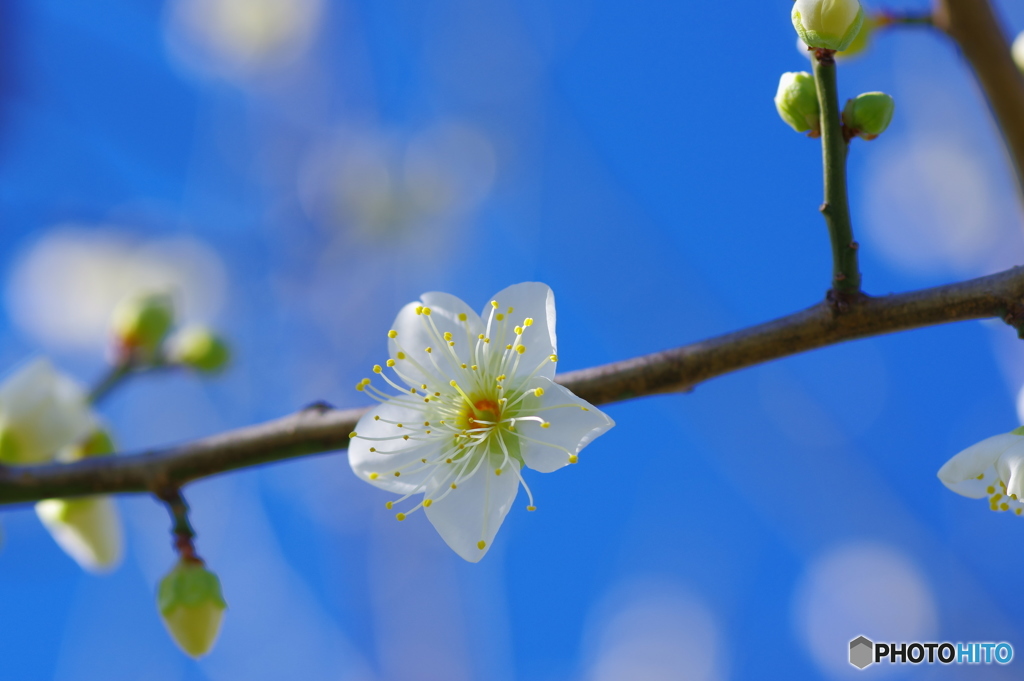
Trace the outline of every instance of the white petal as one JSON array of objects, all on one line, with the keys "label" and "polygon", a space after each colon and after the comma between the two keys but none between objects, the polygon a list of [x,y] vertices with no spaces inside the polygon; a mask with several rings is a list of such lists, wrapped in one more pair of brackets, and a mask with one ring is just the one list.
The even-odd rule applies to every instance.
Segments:
[{"label": "white petal", "polygon": [[[533,318],[532,326],[525,328],[521,343],[526,349],[519,359],[519,366],[516,375],[526,377],[539,365],[543,365],[536,375],[553,379],[555,372],[555,363],[545,359],[557,353],[557,345],[555,327],[556,319],[554,293],[545,283],[526,282],[511,286],[499,292],[492,299],[500,305],[494,312],[505,315],[504,322],[492,321],[490,332],[492,339],[491,348],[501,349],[515,341],[515,326],[522,325],[526,318]],[[489,300],[482,315],[485,324],[493,310]],[[507,311],[509,307],[513,308],[511,315]]]},{"label": "white petal", "polygon": [[1016,495],[1018,499],[1024,499],[1024,438],[1020,438],[1019,442],[1009,447],[999,458],[996,463],[996,469],[999,476],[1006,484],[1006,495]]},{"label": "white petal", "polygon": [[527,466],[541,472],[550,472],[569,464],[569,454],[576,454],[588,444],[613,426],[615,422],[603,412],[575,395],[566,388],[546,378],[535,379],[529,385],[542,388],[545,393],[539,398],[530,399],[531,405],[539,408],[558,405],[573,405],[539,412],[536,414],[549,422],[550,426],[544,429],[537,421],[517,421],[515,427],[517,432],[529,438],[520,440],[521,454]]},{"label": "white petal", "polygon": [[[380,488],[399,494],[415,493],[423,488],[425,482],[431,476],[433,467],[425,467],[420,460],[425,457],[429,461],[437,457],[444,439],[438,432],[436,437],[418,434],[409,428],[400,429],[393,423],[385,423],[383,419],[411,426],[422,426],[424,419],[422,412],[387,402],[371,410],[360,419],[355,430],[360,437],[350,439],[348,451],[349,462],[355,474],[360,478]],[[380,441],[364,438],[384,438],[405,434],[410,435],[410,440],[397,439]],[[431,438],[429,442],[415,441],[412,437]],[[395,470],[400,470],[401,476],[394,476]],[[380,421],[374,420],[374,416],[380,416]],[[378,451],[371,452],[371,447]]]},{"label": "white petal", "polygon": [[37,514],[59,546],[83,568],[92,572],[109,572],[119,565],[123,556],[123,531],[116,505],[110,497],[97,496],[71,499],[50,499],[36,503]]},{"label": "white petal", "polygon": [[[428,518],[445,541],[458,555],[470,562],[478,562],[489,549],[498,530],[518,493],[519,481],[516,473],[519,469],[518,463],[512,459],[501,475],[495,475],[495,469],[501,462],[500,458],[492,456],[489,461],[480,466],[474,475],[459,482],[458,487],[443,498],[439,498],[424,510]],[[481,540],[485,542],[483,550],[478,547]],[[435,496],[440,497],[440,489]]]},{"label": "white petal", "polygon": [[980,479],[977,477],[954,483],[944,483],[951,490],[963,496],[974,499],[986,498],[992,494],[988,490],[989,487],[998,488],[999,477],[994,466],[990,466],[982,475]]},{"label": "white petal", "polygon": [[[441,390],[441,386],[447,387],[450,379],[437,369],[430,354],[424,351],[428,346],[436,352],[440,350],[438,341],[425,325],[423,316],[415,311],[423,303],[415,302],[408,304],[401,309],[394,322],[392,327],[397,333],[397,339],[389,339],[389,350],[391,357],[396,359],[396,368],[405,379],[406,383],[412,387],[419,388],[421,384],[426,384],[432,392]],[[398,359],[399,352],[404,352],[406,359]],[[435,359],[443,357],[439,353]],[[381,382],[375,381],[379,388]]]},{"label": "white petal", "polygon": [[35,463],[50,460],[63,448],[87,437],[97,425],[89,407],[85,390],[70,378],[56,371],[47,359],[36,359],[15,372],[0,387],[0,418],[16,433],[20,463]]},{"label": "white petal", "polygon": [[994,465],[1002,453],[1009,448],[1022,440],[1022,436],[1007,433],[988,438],[969,447],[957,454],[944,464],[938,472],[939,479],[951,490],[958,493],[965,493],[956,488],[958,484],[984,474],[989,467]]}]

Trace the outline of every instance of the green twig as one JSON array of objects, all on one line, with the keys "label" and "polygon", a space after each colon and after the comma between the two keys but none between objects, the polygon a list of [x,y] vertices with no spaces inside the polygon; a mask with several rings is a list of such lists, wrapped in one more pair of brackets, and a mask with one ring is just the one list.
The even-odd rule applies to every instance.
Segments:
[{"label": "green twig", "polygon": [[848,145],[842,125],[836,78],[835,51],[817,48],[814,54],[814,73],[821,113],[822,142],[824,174],[824,202],[820,208],[829,230],[833,257],[833,278],[829,297],[837,311],[843,311],[855,300],[861,297],[861,278],[858,266],[858,245],[854,239],[847,196],[846,159]]}]

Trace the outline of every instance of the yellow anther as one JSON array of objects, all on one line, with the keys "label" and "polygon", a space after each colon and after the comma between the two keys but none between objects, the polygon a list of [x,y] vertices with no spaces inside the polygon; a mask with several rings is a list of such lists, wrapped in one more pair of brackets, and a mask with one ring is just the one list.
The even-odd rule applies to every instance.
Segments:
[{"label": "yellow anther", "polygon": [[471,368],[471,370],[476,371],[478,370],[478,366],[477,365],[473,365],[469,368]]},{"label": "yellow anther", "polygon": [[496,320],[500,321],[504,320],[505,316],[504,314],[500,313],[499,313],[495,315]]},{"label": "yellow anther", "polygon": [[578,456],[574,454],[570,455],[568,460],[570,464],[574,464],[578,462]]},{"label": "yellow anther", "polygon": [[351,439],[357,437],[357,432],[353,431],[351,432],[350,432],[348,437]]},{"label": "yellow anther", "polygon": [[370,447],[369,450],[372,453],[377,451],[375,447]]},{"label": "yellow anther", "polygon": [[423,425],[426,426],[430,426],[430,422],[428,421],[424,421]]},{"label": "yellow anther", "polygon": [[455,346],[455,342],[453,341],[449,341],[448,343],[450,347],[454,347]]},{"label": "yellow anther", "polygon": [[467,368],[467,364],[463,363],[460,365],[462,369],[466,369]]},{"label": "yellow anther", "polygon": [[510,344],[507,344],[505,347],[506,350],[510,350],[514,347]]},{"label": "yellow anther", "polygon": [[396,363],[394,359],[388,359],[386,362],[386,366],[390,368],[395,366]]},{"label": "yellow anther", "polygon": [[467,316],[466,313],[459,313],[458,316],[459,321],[465,322],[467,320]]},{"label": "yellow anther", "polygon": [[558,356],[555,354],[553,354],[549,356],[550,361],[553,362],[557,362],[558,360]]},{"label": "yellow anther", "polygon": [[447,458],[446,461],[446,463],[450,464],[454,461],[450,458]]},{"label": "yellow anther", "polygon": [[1000,510],[1005,511],[1009,509],[1009,505],[1007,503],[1003,503],[1001,504],[1000,505]]},{"label": "yellow anther", "polygon": [[[406,441],[410,440],[410,436],[408,435],[403,435],[403,439]],[[396,473],[396,477],[398,475],[397,471]]]},{"label": "yellow anther", "polygon": [[393,502],[389,501],[385,503],[385,505],[386,509],[391,510],[393,506]]},{"label": "yellow anther", "polygon": [[431,398],[427,397],[422,400],[426,403],[429,403]]},{"label": "yellow anther", "polygon": [[435,392],[434,395],[436,397],[440,397],[441,395],[441,393],[439,392]]},{"label": "yellow anther", "polygon": [[457,485],[454,483],[453,482],[450,486],[452,490],[457,489]]},{"label": "yellow anther", "polygon": [[530,505],[526,507],[526,510],[532,512],[532,511],[536,511],[536,507],[531,505]]},{"label": "yellow anther", "polygon": [[482,333],[478,335],[478,339],[480,340],[484,340],[485,338],[485,334]]},{"label": "yellow anther", "polygon": [[444,340],[448,341],[452,341],[453,336],[451,332],[446,332],[443,334]]},{"label": "yellow anther", "polygon": [[496,469],[494,474],[500,476],[502,473],[502,469]]},{"label": "yellow anther", "polygon": [[400,477],[401,474],[400,471],[395,471],[394,474],[395,477]]},{"label": "yellow anther", "polygon": [[380,416],[379,415],[375,415],[374,417],[374,421],[378,421],[380,420]]},{"label": "yellow anther", "polygon": [[522,354],[526,351],[526,347],[525,346],[520,344],[516,347],[516,351],[518,354]]},{"label": "yellow anther", "polygon": [[416,394],[416,389],[411,387],[409,390],[410,393],[412,394]]},{"label": "yellow anther", "polygon": [[993,494],[995,491],[995,487],[993,486],[989,486],[988,488],[987,486],[986,492],[989,494]]},{"label": "yellow anther", "polygon": [[427,459],[425,458],[421,458],[421,462],[423,463],[427,463]]},{"label": "yellow anther", "polygon": [[976,479],[981,480],[985,479],[984,478],[984,474],[981,474],[977,476]]},{"label": "yellow anther", "polygon": [[370,378],[364,378],[363,377],[362,382],[364,385],[368,385],[372,382]]},{"label": "yellow anther", "polygon": [[425,352],[430,353],[432,353],[432,349],[431,347],[427,347],[426,349],[425,347]]},{"label": "yellow anther", "polygon": [[434,502],[430,499],[424,499],[423,504],[424,507],[430,507],[432,504]]},{"label": "yellow anther", "polygon": [[1018,509],[1015,509],[1015,514],[1019,516],[1024,512],[1024,509],[1020,508],[1016,508]]},{"label": "yellow anther", "polygon": [[424,432],[426,433],[424,434],[429,434],[433,431],[430,430],[428,430]]},{"label": "yellow anther", "polygon": [[388,338],[393,339],[397,338],[398,334],[396,330],[390,330],[388,333]]},{"label": "yellow anther", "polygon": [[534,322],[533,318],[526,318],[523,323],[523,326],[527,327],[532,326]]},{"label": "yellow anther", "polygon": [[485,344],[489,344],[490,343],[490,339],[489,338],[485,338],[484,341]]},{"label": "yellow anther", "polygon": [[541,427],[544,428],[549,428],[550,426],[550,422],[546,422],[546,421],[541,423]]},{"label": "yellow anther", "polygon": [[991,497],[991,501],[994,503],[1001,499],[1003,495],[998,493],[996,494],[995,494]]},{"label": "yellow anther", "polygon": [[402,423],[398,423],[397,422],[396,427],[401,428],[403,427],[403,425]]},{"label": "yellow anther", "polygon": [[421,384],[421,386],[420,386],[422,390],[427,390],[428,386],[425,384]]},{"label": "yellow anther", "polygon": [[382,373],[382,367],[379,365],[374,365],[373,368],[374,373],[378,373],[378,374]]},{"label": "yellow anther", "polygon": [[423,314],[427,316],[429,316],[431,313],[431,309],[428,307],[424,307],[423,310]]},{"label": "yellow anther", "polygon": [[404,352],[398,352],[395,357],[399,360],[403,360],[407,357],[406,356]]},{"label": "yellow anther", "polygon": [[495,309],[497,309],[499,306],[498,302],[496,300],[492,300],[491,302],[491,306]]},{"label": "yellow anther", "polygon": [[416,315],[417,314],[422,314],[424,309],[423,306],[419,305],[415,308]]},{"label": "yellow anther", "polygon": [[539,397],[544,395],[545,393],[544,389],[540,387],[538,387],[533,391],[536,397]]},{"label": "yellow anther", "polygon": [[405,514],[400,512],[396,514],[396,518],[398,521],[402,521],[406,518]]},{"label": "yellow anther", "polygon": [[484,540],[480,540],[477,544],[478,549],[481,550],[485,549],[486,545],[486,543]]},{"label": "yellow anther", "polygon": [[450,381],[450,386],[453,387],[458,387],[457,381],[453,380]]},{"label": "yellow anther", "polygon": [[363,391],[365,390],[365,386],[366,385],[361,382],[354,387],[358,391]]},{"label": "yellow anther", "polygon": [[377,473],[373,472],[369,474],[369,479],[371,480],[375,480],[379,477]]},{"label": "yellow anther", "polygon": [[507,313],[510,314],[514,311],[514,308],[512,307],[508,307],[507,309]]},{"label": "yellow anther", "polygon": [[581,407],[581,410],[587,412],[588,412],[591,410],[587,407]]},{"label": "yellow anther", "polygon": [[517,326],[513,329],[517,335],[521,335],[523,333],[523,329],[521,326]]}]

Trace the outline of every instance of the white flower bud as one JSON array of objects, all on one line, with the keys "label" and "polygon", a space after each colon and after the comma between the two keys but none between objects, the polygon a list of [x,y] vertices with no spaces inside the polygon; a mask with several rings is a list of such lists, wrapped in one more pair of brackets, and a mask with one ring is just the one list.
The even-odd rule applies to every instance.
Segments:
[{"label": "white flower bud", "polygon": [[801,39],[810,47],[839,51],[847,49],[859,32],[864,20],[864,12],[858,0],[796,0],[791,15],[793,24]]},{"label": "white flower bud", "polygon": [[49,499],[36,503],[36,513],[60,547],[83,568],[91,572],[109,572],[120,564],[123,554],[123,533],[119,516],[113,500],[105,495],[70,499]]},{"label": "white flower bud", "polygon": [[887,94],[879,92],[863,93],[855,98],[848,101],[842,114],[844,124],[857,135],[866,140],[872,140],[885,131],[891,122],[895,106],[893,98]]},{"label": "white flower bud", "polygon": [[115,309],[112,318],[112,326],[115,337],[126,348],[151,353],[157,350],[174,323],[174,313],[172,301],[167,294],[148,294],[122,300]]},{"label": "white flower bud", "polygon": [[182,650],[192,657],[197,658],[207,654],[212,648],[218,636],[226,604],[223,598],[219,579],[200,562],[182,560],[160,583],[158,593],[158,608],[169,633]]},{"label": "white flower bud", "polygon": [[1024,32],[1020,32],[1012,44],[1012,57],[1018,68],[1020,70],[1024,73]]},{"label": "white flower bud", "polygon": [[813,136],[820,134],[820,110],[814,78],[808,72],[789,72],[782,74],[774,101],[780,117],[797,132],[811,132]]}]

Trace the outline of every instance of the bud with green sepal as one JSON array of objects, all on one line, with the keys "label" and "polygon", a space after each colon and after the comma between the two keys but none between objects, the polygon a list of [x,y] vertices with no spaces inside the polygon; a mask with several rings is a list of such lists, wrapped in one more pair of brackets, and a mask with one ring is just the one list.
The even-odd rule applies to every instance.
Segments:
[{"label": "bud with green sepal", "polygon": [[129,352],[140,352],[146,355],[154,354],[174,324],[174,312],[172,300],[168,294],[152,293],[123,300],[114,310],[112,321],[113,333],[122,347]]},{"label": "bud with green sepal", "polygon": [[158,591],[158,607],[162,618],[170,634],[180,648],[191,657],[197,658],[209,653],[218,637],[226,604],[223,598],[219,579],[198,559],[186,558],[179,561],[175,568],[162,579]]},{"label": "bud with green sepal", "polygon": [[169,343],[169,359],[202,372],[215,372],[224,368],[230,359],[230,351],[223,339],[204,326],[192,326],[184,329],[175,335]]},{"label": "bud with green sepal", "polygon": [[886,130],[890,123],[893,116],[895,104],[893,98],[887,94],[879,92],[863,93],[855,98],[848,101],[843,112],[843,122],[851,135],[859,136],[866,140],[873,140]]},{"label": "bud with green sepal", "polygon": [[811,74],[804,72],[787,72],[781,76],[777,92],[774,101],[780,117],[797,132],[808,132],[810,136],[815,137],[820,136],[820,109],[815,82]]},{"label": "bud with green sepal", "polygon": [[802,41],[810,47],[838,51],[846,50],[858,35],[864,21],[864,12],[858,0],[796,0],[791,15],[793,24]]},{"label": "bud with green sepal", "polygon": [[62,462],[68,463],[91,457],[112,454],[115,450],[115,445],[109,432],[103,428],[97,428],[84,440],[61,451],[57,458]]}]

